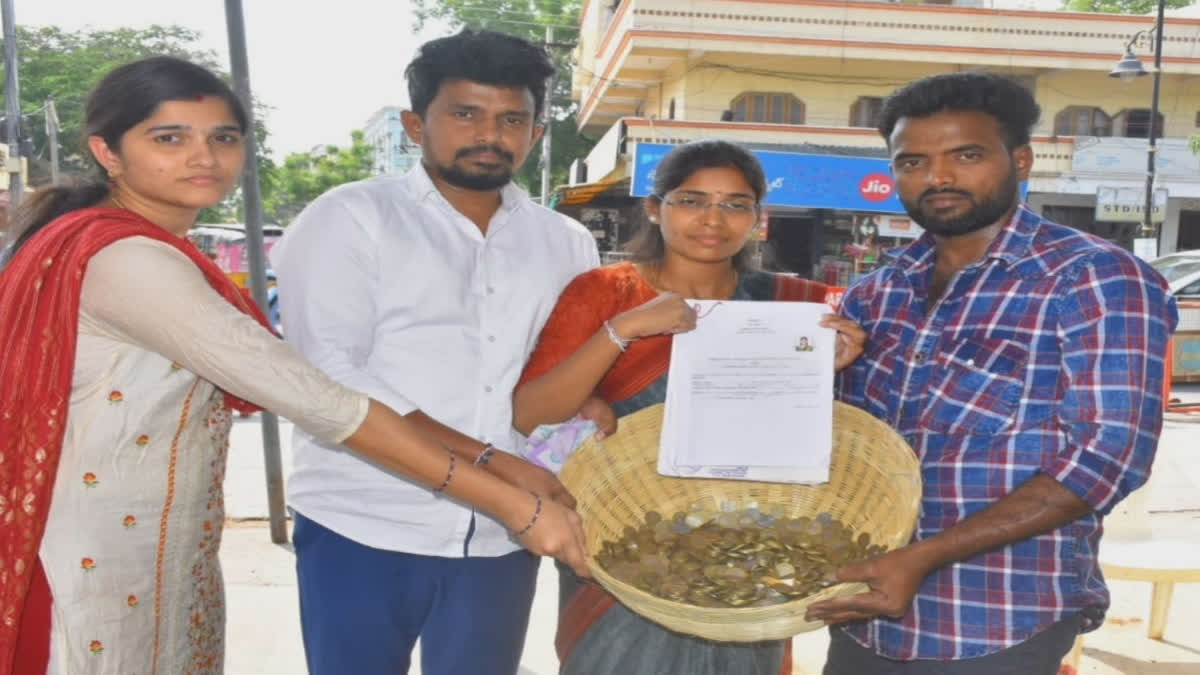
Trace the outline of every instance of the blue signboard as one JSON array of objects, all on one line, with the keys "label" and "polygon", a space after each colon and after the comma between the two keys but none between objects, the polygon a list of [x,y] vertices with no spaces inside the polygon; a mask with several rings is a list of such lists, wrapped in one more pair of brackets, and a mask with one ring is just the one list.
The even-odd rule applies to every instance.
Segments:
[{"label": "blue signboard", "polygon": [[[763,166],[768,184],[768,194],[764,202],[769,206],[834,209],[888,213],[904,213],[903,208],[896,194],[888,159],[792,153],[755,150],[754,154]],[[655,167],[675,145],[639,143],[635,146],[631,190],[633,196],[642,197],[651,194]]]}]

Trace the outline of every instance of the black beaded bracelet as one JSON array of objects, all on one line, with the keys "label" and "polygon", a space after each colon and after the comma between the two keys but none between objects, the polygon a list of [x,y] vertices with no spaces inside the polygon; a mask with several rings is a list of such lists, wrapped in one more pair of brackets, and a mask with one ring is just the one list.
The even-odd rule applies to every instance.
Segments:
[{"label": "black beaded bracelet", "polygon": [[449,465],[446,477],[440,486],[433,489],[433,493],[441,493],[448,487],[453,477],[456,466],[456,455],[453,449],[447,446],[446,449],[449,454]]},{"label": "black beaded bracelet", "polygon": [[485,466],[497,449],[491,444],[489,443],[485,445],[483,450],[475,460],[473,464],[476,466]]},{"label": "black beaded bracelet", "polygon": [[531,520],[526,527],[515,533],[516,538],[522,536],[532,529],[539,517],[542,509],[542,497],[536,493],[530,492],[536,499],[536,506]]}]

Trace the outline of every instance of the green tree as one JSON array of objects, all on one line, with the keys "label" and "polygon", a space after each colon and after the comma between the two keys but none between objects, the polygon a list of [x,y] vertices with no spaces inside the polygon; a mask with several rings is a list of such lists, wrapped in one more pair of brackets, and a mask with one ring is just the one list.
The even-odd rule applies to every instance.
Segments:
[{"label": "green tree", "polygon": [[[551,187],[565,183],[570,163],[575,159],[587,155],[595,141],[578,134],[577,107],[571,99],[571,80],[572,76],[571,47],[578,35],[580,0],[413,0],[417,31],[430,19],[445,21],[454,26],[493,30],[518,36],[538,44],[544,44],[547,27],[553,28],[555,44],[548,47],[557,68],[553,84],[551,109],[548,116],[551,127]],[[541,177],[540,150],[535,148],[534,153],[516,177],[517,181],[533,194],[539,194]]]},{"label": "green tree", "polygon": [[[1158,0],[1064,0],[1062,7],[1070,11],[1144,15],[1157,11]],[[1190,6],[1196,0],[1166,0],[1165,8],[1174,9]]]},{"label": "green tree", "polygon": [[363,131],[354,131],[351,135],[351,145],[345,148],[329,145],[318,152],[295,153],[288,156],[263,179],[263,209],[266,220],[286,225],[311,201],[333,187],[346,183],[364,179],[371,175],[373,156],[372,147],[364,141]]},{"label": "green tree", "polygon": [[[22,110],[28,121],[24,133],[32,138],[34,151],[30,161],[30,183],[35,186],[47,182],[50,176],[48,141],[44,119],[45,102],[51,98],[55,100],[59,123],[60,169],[65,176],[86,174],[91,169],[84,138],[84,119],[86,99],[89,91],[103,75],[117,65],[152,56],[165,55],[186,59],[209,68],[228,78],[213,51],[198,46],[199,32],[179,26],[154,25],[146,28],[121,28],[106,30],[66,31],[57,26],[17,28]],[[201,214],[202,223],[241,220],[240,195],[235,193],[224,203]],[[267,129],[261,122],[265,108],[256,105],[256,134],[260,172],[269,175],[273,167],[267,147]]]},{"label": "green tree", "polygon": [[19,53],[21,108],[30,120],[25,131],[33,139],[34,153],[31,169],[31,183],[36,184],[47,179],[49,174],[48,149],[43,113],[46,99],[55,98],[60,126],[60,167],[68,173],[79,173],[89,168],[83,136],[83,122],[86,97],[93,85],[107,72],[119,64],[155,55],[169,55],[187,59],[219,71],[216,56],[212,51],[198,48],[199,33],[183,27],[155,25],[144,29],[122,28],[107,30],[66,31],[58,27],[17,27]]}]

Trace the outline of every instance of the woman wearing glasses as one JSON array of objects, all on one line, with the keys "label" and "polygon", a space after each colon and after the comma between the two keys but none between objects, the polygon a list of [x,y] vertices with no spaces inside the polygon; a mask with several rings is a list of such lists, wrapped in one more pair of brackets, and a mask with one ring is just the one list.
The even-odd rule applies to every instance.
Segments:
[{"label": "woman wearing glasses", "polygon": [[[749,244],[759,224],[766,183],[763,169],[750,152],[726,141],[706,140],[679,146],[666,156],[656,170],[654,193],[645,200],[646,223],[630,246],[631,260],[585,272],[567,286],[545,327],[514,395],[514,426],[527,435],[541,425],[560,423],[580,414],[610,427],[613,419],[664,401],[672,335],[694,329],[697,315],[684,299],[824,301],[827,288],[822,284],[752,269]],[[560,611],[556,647],[564,675],[595,675],[641,673],[687,673],[691,675],[773,675],[791,672],[789,642],[777,641],[749,644],[719,643],[671,632],[629,611],[597,584],[584,582],[560,565]],[[834,365],[839,369],[854,360],[862,350],[866,334],[855,324],[828,314],[821,325],[840,331]]]}]

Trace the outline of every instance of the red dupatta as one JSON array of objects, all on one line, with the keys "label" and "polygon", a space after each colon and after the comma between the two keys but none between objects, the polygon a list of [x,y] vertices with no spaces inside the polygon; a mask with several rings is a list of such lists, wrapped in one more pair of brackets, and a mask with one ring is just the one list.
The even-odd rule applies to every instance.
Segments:
[{"label": "red dupatta", "polygon": [[[267,327],[269,323],[257,306],[205,255],[191,243],[125,209],[88,208],[60,217],[30,239],[0,274],[0,675],[44,673],[49,655],[50,593],[38,556],[46,524],[65,431],[73,377],[82,280],[90,257],[111,243],[130,236],[148,237],[175,246],[197,265],[213,288],[232,304]],[[226,393],[226,404],[240,412],[258,409]]]}]

